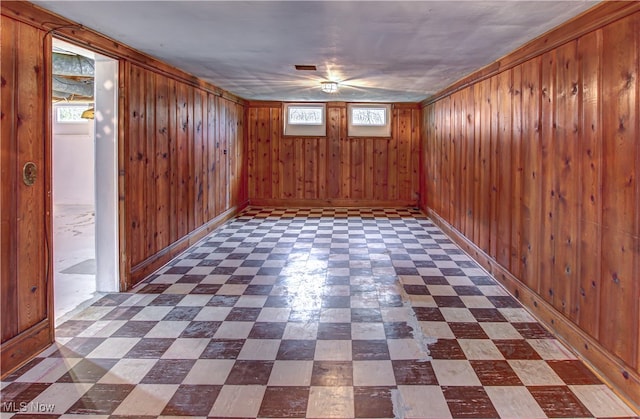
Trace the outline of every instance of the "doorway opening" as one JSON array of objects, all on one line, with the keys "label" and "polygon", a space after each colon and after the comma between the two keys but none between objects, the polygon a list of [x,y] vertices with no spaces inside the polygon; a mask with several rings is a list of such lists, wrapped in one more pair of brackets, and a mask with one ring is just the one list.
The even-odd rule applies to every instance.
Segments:
[{"label": "doorway opening", "polygon": [[117,171],[117,91],[118,61],[58,39],[54,39],[52,58],[52,146],[53,232],[54,302],[56,326],[78,310],[83,308],[104,293],[119,291]]}]

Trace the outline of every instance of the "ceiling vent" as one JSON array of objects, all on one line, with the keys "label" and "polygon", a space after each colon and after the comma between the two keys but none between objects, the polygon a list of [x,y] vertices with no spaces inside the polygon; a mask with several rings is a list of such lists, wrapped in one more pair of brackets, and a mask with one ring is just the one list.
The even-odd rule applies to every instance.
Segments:
[{"label": "ceiling vent", "polygon": [[317,67],[314,65],[295,65],[295,69],[299,71],[317,71]]}]

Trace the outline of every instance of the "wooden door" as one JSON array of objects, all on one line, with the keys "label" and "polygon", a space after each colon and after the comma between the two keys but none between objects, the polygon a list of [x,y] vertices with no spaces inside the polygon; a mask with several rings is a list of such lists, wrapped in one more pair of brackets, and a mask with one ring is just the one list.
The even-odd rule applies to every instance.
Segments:
[{"label": "wooden door", "polygon": [[2,317],[0,322],[2,377],[48,346],[53,340],[53,317],[51,278],[50,187],[49,134],[50,86],[47,78],[52,40],[42,31],[2,15],[0,68],[1,76],[1,150],[0,159],[1,183],[0,280]]}]

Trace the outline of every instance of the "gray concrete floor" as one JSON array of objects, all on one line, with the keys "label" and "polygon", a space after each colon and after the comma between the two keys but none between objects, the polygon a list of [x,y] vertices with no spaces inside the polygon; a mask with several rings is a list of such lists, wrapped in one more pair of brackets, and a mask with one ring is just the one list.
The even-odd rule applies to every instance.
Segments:
[{"label": "gray concrete floor", "polygon": [[96,297],[95,262],[95,207],[88,205],[55,205],[54,210],[54,245],[53,249],[54,263],[54,301],[56,324],[61,323],[67,316],[86,305]]}]

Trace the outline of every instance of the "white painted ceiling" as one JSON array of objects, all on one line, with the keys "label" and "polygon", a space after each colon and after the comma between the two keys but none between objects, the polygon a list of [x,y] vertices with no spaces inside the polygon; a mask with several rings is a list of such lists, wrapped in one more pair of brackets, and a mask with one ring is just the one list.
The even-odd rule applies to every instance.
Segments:
[{"label": "white painted ceiling", "polygon": [[[356,101],[413,102],[422,100],[476,69],[492,62],[530,40],[596,4],[595,0],[551,1],[479,1],[33,1],[38,5],[84,25],[188,72],[246,99],[289,101]],[[341,87],[338,93],[329,95],[320,91],[319,84],[325,80],[339,81]],[[318,71],[304,72],[294,70],[294,64],[317,64]]]}]

